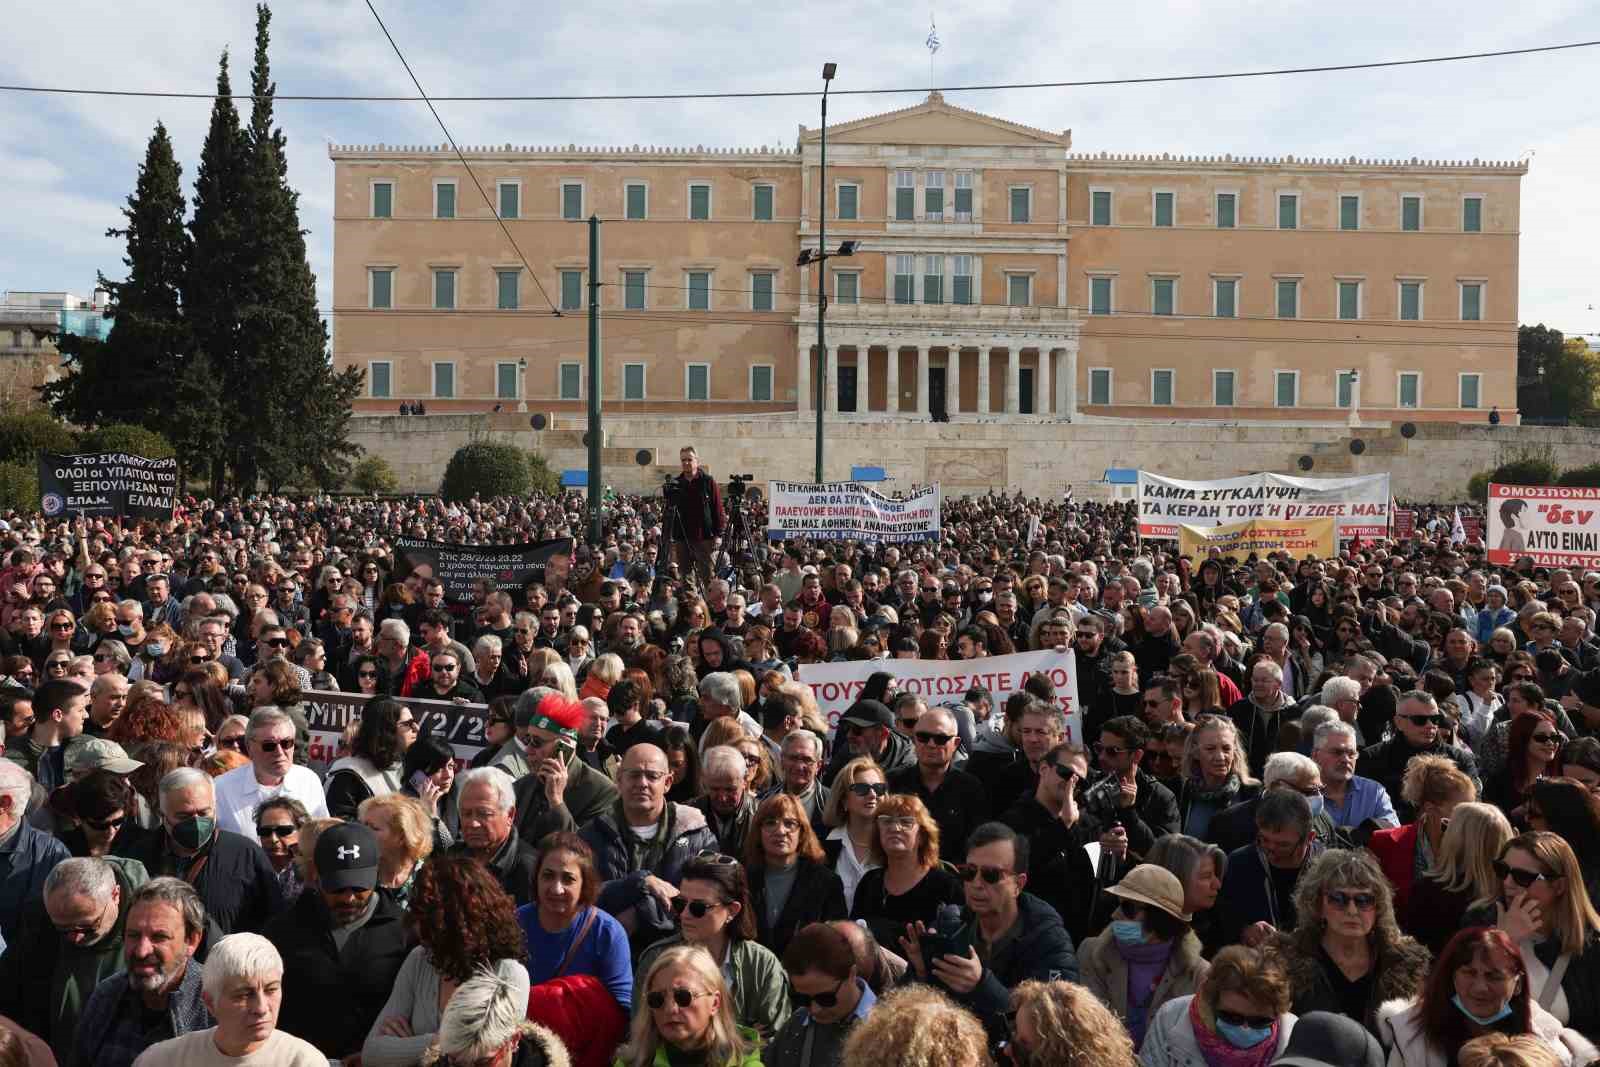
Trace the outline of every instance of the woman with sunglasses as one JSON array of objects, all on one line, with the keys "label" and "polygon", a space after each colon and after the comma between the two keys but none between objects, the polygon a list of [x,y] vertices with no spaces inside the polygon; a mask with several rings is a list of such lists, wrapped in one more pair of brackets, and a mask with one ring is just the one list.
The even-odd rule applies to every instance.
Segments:
[{"label": "woman with sunglasses", "polygon": [[1150,1018],[1171,998],[1193,994],[1210,967],[1202,957],[1202,944],[1189,925],[1193,914],[1184,910],[1185,890],[1178,878],[1161,866],[1146,863],[1131,868],[1118,884],[1105,890],[1119,901],[1107,929],[1079,945],[1078,958],[1084,985],[1125,1021],[1136,1050],[1143,1042]]},{"label": "woman with sunglasses", "polygon": [[1195,994],[1171,999],[1155,1013],[1147,1029],[1140,1056],[1142,1067],[1264,1067],[1284,1051],[1298,1018],[1290,1012],[1290,982],[1279,955],[1234,944],[1218,953]]},{"label": "woman with sunglasses", "polygon": [[72,828],[57,830],[57,835],[73,857],[110,858],[113,853],[131,855],[148,842],[150,832],[138,826],[135,817],[138,807],[138,799],[125,774],[102,768],[87,773],[83,777],[56,790],[50,797],[50,807],[59,824],[65,823]]},{"label": "woman with sunglasses", "polygon": [[1404,912],[1398,916],[1401,927],[1437,954],[1463,925],[1463,916],[1475,902],[1498,896],[1500,881],[1492,865],[1514,833],[1504,814],[1492,805],[1473,802],[1458,804],[1451,815],[1439,849],[1430,867],[1417,877]]},{"label": "woman with sunglasses", "polygon": [[300,830],[310,816],[301,802],[289,796],[276,796],[265,801],[256,808],[254,822],[258,839],[274,870],[286,905],[295,902],[304,887],[298,858],[300,854]]},{"label": "woman with sunglasses", "polygon": [[1300,878],[1295,890],[1297,922],[1293,931],[1276,939],[1290,979],[1292,1011],[1299,1017],[1318,1010],[1339,1013],[1357,1020],[1376,1036],[1379,1006],[1395,999],[1410,999],[1421,989],[1431,955],[1418,941],[1402,934],[1397,925],[1391,886],[1371,855],[1361,850],[1330,849],[1314,860]]},{"label": "woman with sunglasses", "polygon": [[805,809],[797,798],[781,791],[765,799],[757,809],[744,851],[759,942],[782,958],[796,932],[808,924],[847,918],[848,909],[839,875],[826,864],[824,852],[808,820]]},{"label": "woman with sunglasses", "polygon": [[1485,779],[1483,794],[1484,801],[1495,805],[1507,813],[1515,826],[1527,827],[1526,810],[1533,783],[1556,765],[1563,738],[1553,717],[1542,708],[1535,708],[1512,718],[1508,732],[1505,765]]},{"label": "woman with sunglasses", "polygon": [[642,969],[627,1043],[617,1052],[616,1067],[663,1067],[672,1063],[702,1067],[761,1067],[759,1036],[738,1024],[732,994],[717,963],[702,947],[681,945],[665,949],[653,957],[647,969]]},{"label": "woman with sunglasses", "polygon": [[1515,945],[1501,930],[1474,926],[1456,933],[1435,961],[1420,992],[1413,997],[1384,1004],[1380,1012],[1378,1035],[1389,1054],[1388,1067],[1432,1067],[1457,1063],[1464,1044],[1488,1033],[1533,1037],[1562,1064],[1585,1063],[1587,1059],[1575,1059],[1574,1051],[1593,1048],[1584,1038],[1568,1030],[1530,995],[1528,971]]},{"label": "woman with sunglasses", "polygon": [[823,823],[832,829],[821,843],[825,863],[839,876],[847,908],[853,907],[856,891],[864,875],[879,865],[872,855],[876,832],[876,816],[880,802],[889,794],[886,778],[877,763],[869,757],[860,757],[847,762],[834,778],[823,813]]},{"label": "woman with sunglasses", "polygon": [[1600,918],[1583,883],[1583,871],[1570,845],[1555,833],[1534,831],[1512,837],[1493,866],[1499,882],[1497,898],[1477,903],[1462,919],[1468,925],[1496,926],[1512,940],[1529,971],[1529,994],[1565,1025],[1586,1035],[1600,1034]]},{"label": "woman with sunglasses", "polygon": [[[684,864],[676,898],[672,898],[671,908],[678,920],[679,930],[644,952],[637,971],[648,974],[656,957],[676,945],[693,945],[704,949],[730,979],[727,992],[736,1023],[769,1038],[781,1028],[791,1012],[786,976],[776,955],[755,940],[757,929],[744,868],[738,858],[704,851]],[[641,983],[635,990],[635,1003],[644,998],[648,985]]]},{"label": "woman with sunglasses", "polygon": [[381,666],[377,657],[369,654],[364,654],[357,657],[353,662],[350,673],[354,680],[353,689],[362,696],[379,696],[386,673]]},{"label": "woman with sunglasses", "polygon": [[891,794],[879,800],[875,817],[876,829],[869,854],[876,867],[861,876],[852,905],[851,918],[864,921],[881,944],[892,946],[900,944],[908,925],[920,922],[932,927],[943,904],[961,905],[965,898],[959,877],[940,865],[940,829],[920,799],[915,795]]}]

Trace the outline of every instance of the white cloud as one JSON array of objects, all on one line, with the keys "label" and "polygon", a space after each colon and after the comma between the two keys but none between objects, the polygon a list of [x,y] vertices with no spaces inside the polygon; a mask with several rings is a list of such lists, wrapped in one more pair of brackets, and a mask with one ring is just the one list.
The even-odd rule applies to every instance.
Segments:
[{"label": "white cloud", "polygon": [[[1481,62],[1265,79],[951,95],[958,104],[1048,129],[1072,128],[1077,150],[1507,159],[1538,150],[1524,184],[1520,317],[1574,331],[1600,328],[1585,282],[1600,226],[1588,204],[1599,152],[1588,106],[1597,52],[1579,51]],[[736,90],[819,87],[822,60],[840,63],[835,90],[929,84],[926,10],[826,1],[792,8],[658,0],[512,8],[386,0],[377,6],[428,92],[438,95]],[[971,1],[937,10],[942,48],[933,67],[939,84],[992,84],[1319,65],[1527,46],[1596,37],[1592,4],[1558,0],[1524,9],[1508,24],[1503,5],[1481,0],[1362,5],[1135,3]],[[0,234],[0,287],[88,289],[97,268],[116,273],[122,248],[104,235],[131,186],[155,119],[169,125],[189,195],[210,106],[204,101],[0,95],[0,164],[11,179]],[[191,5],[134,0],[111,6],[67,0],[7,12],[8,37],[29,47],[8,49],[0,61],[0,80],[29,84],[209,90],[221,49],[230,48],[235,92],[248,90],[254,4],[240,0]],[[460,143],[789,145],[799,124],[816,125],[816,98],[729,101],[439,104],[440,112]],[[409,95],[411,83],[362,2],[299,0],[275,9],[272,60],[280,91]],[[439,143],[444,139],[422,103],[279,103],[275,115],[289,138],[290,179],[302,192],[302,219],[325,307],[332,251],[332,170],[325,142]],[[915,103],[912,95],[833,97],[829,118],[840,121]]]}]

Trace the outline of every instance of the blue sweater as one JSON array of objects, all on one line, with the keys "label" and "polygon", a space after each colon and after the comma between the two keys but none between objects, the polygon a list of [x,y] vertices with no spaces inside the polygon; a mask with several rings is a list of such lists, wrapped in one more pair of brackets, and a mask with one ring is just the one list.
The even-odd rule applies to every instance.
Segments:
[{"label": "blue sweater", "polygon": [[[596,911],[594,924],[587,938],[567,967],[566,975],[594,975],[607,987],[624,1011],[631,1015],[634,982],[627,933],[614,917],[602,911]],[[569,928],[554,934],[546,932],[539,923],[537,904],[529,904],[517,909],[517,917],[525,936],[529,957],[527,967],[531,983],[536,986],[552,979],[582,926],[589,908],[581,908]]]}]

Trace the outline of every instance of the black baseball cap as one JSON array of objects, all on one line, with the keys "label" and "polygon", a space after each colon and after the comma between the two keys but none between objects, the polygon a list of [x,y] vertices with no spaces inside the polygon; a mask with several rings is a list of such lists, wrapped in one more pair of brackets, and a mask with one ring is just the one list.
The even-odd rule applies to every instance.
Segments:
[{"label": "black baseball cap", "polygon": [[324,831],[317,839],[314,855],[314,863],[321,888],[330,891],[350,889],[375,889],[379,858],[379,845],[373,832],[361,823],[343,823]]},{"label": "black baseball cap", "polygon": [[894,717],[890,709],[880,701],[872,699],[863,699],[852,704],[841,717],[840,722],[862,727],[883,726],[891,728],[894,724]]}]

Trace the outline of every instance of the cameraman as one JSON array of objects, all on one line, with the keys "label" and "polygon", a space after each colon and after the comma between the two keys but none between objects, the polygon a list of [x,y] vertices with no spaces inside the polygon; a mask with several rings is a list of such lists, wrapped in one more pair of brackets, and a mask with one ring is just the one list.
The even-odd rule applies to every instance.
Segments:
[{"label": "cameraman", "polygon": [[668,483],[669,497],[676,510],[677,525],[666,532],[671,539],[680,572],[687,576],[692,572],[697,586],[704,591],[712,577],[712,561],[727,522],[718,485],[707,471],[701,468],[695,447],[687,446],[680,451],[681,474]]}]

